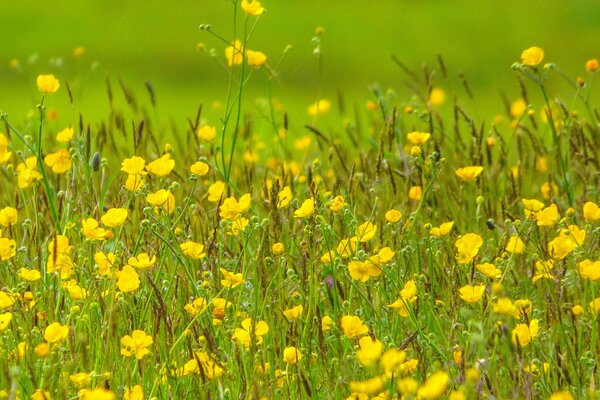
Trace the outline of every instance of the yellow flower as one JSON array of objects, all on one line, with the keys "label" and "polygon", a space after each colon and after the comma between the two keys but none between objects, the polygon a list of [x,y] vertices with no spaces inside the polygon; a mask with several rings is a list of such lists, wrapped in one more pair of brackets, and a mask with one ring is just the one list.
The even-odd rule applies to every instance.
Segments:
[{"label": "yellow flower", "polygon": [[523,347],[527,346],[538,334],[539,328],[539,323],[537,319],[534,319],[530,321],[529,325],[522,323],[518,324],[512,331],[512,340],[513,344]]},{"label": "yellow flower", "polygon": [[106,232],[104,229],[99,227],[99,222],[92,218],[81,219],[82,229],[82,233],[88,238],[96,240],[102,240],[106,238]]},{"label": "yellow flower", "polygon": [[156,261],[156,256],[149,257],[148,253],[141,253],[136,256],[128,258],[128,265],[136,268],[142,270],[152,267]]},{"label": "yellow flower", "polygon": [[208,201],[211,202],[219,202],[225,190],[225,183],[221,181],[215,181],[208,189]]},{"label": "yellow flower", "polygon": [[6,207],[0,210],[0,224],[4,227],[8,227],[16,224],[17,223],[18,215],[18,210],[12,207]]},{"label": "yellow flower", "polygon": [[226,233],[229,235],[238,236],[244,231],[247,226],[249,222],[248,218],[240,217],[233,221],[230,227],[230,230]]},{"label": "yellow flower", "polygon": [[469,182],[473,181],[482,173],[483,169],[483,167],[479,166],[469,166],[461,168],[460,168],[455,171],[455,173],[461,180],[465,182]]},{"label": "yellow flower", "polygon": [[586,202],[583,207],[583,214],[586,221],[591,222],[596,221],[600,219],[600,208],[596,203],[592,202]]},{"label": "yellow flower", "polygon": [[521,55],[521,59],[523,64],[534,67],[540,64],[544,57],[544,52],[542,48],[536,47],[532,47],[523,51]]},{"label": "yellow flower", "polygon": [[231,221],[238,219],[242,213],[248,210],[251,206],[251,198],[250,194],[246,193],[240,197],[239,201],[233,196],[228,198],[223,201],[220,207],[220,212],[219,214],[221,218]]},{"label": "yellow flower", "polygon": [[[219,377],[223,375],[224,370],[205,352],[194,352],[194,358],[184,365],[184,375],[187,375],[191,373],[197,374],[200,373],[200,369],[201,367],[202,372],[202,376],[211,380]],[[198,366],[198,361],[200,364],[200,368]]]},{"label": "yellow flower", "polygon": [[418,290],[414,280],[408,280],[404,285],[403,289],[400,292],[400,298],[393,303],[388,306],[391,308],[396,309],[400,316],[405,317],[409,316],[408,306],[417,300]]},{"label": "yellow flower", "polygon": [[316,116],[321,115],[326,113],[330,110],[331,106],[331,102],[328,100],[324,99],[320,99],[315,103],[309,106],[307,112],[308,110],[308,114],[312,116]]},{"label": "yellow flower", "polygon": [[144,186],[145,182],[144,175],[140,174],[134,175],[132,174],[127,177],[125,185],[126,190],[127,190],[131,192],[136,192],[138,191]]},{"label": "yellow flower", "polygon": [[374,365],[379,359],[383,351],[383,343],[367,335],[361,338],[359,342],[360,349],[356,352],[356,356],[359,362],[363,365],[368,367]]},{"label": "yellow flower", "polygon": [[510,298],[504,297],[500,297],[497,301],[493,306],[493,310],[496,314],[508,316],[512,316],[519,319],[520,312],[516,305],[512,301]]},{"label": "yellow flower", "polygon": [[479,285],[475,286],[471,285],[465,285],[459,289],[460,297],[463,300],[469,303],[475,303],[480,301],[484,293],[486,286],[484,285]]},{"label": "yellow flower", "polygon": [[322,331],[328,331],[332,329],[334,325],[334,322],[332,318],[327,315],[323,317],[321,321],[321,327]]},{"label": "yellow flower", "polygon": [[556,278],[550,273],[553,266],[553,260],[543,261],[536,261],[535,266],[535,270],[536,270],[535,274],[532,279],[533,284],[534,283],[541,278],[554,279]]},{"label": "yellow flower", "polygon": [[551,395],[549,400],[575,400],[575,397],[568,391],[558,391],[556,392],[555,392]]},{"label": "yellow flower", "polygon": [[551,204],[550,206],[543,209],[535,214],[535,217],[537,221],[537,225],[547,227],[552,226],[557,223],[560,218],[560,214],[558,213],[558,209],[556,204]]},{"label": "yellow flower", "polygon": [[584,308],[580,305],[576,305],[571,308],[573,315],[577,317],[582,315],[585,313]]},{"label": "yellow flower", "polygon": [[225,53],[229,67],[230,66],[242,64],[243,60],[243,46],[239,40],[235,40],[233,44],[225,49]]},{"label": "yellow flower", "polygon": [[2,133],[0,133],[0,165],[7,163],[12,155],[12,154],[13,153],[8,151],[8,138]]},{"label": "yellow flower", "polygon": [[349,273],[352,279],[361,281],[362,282],[367,282],[371,277],[375,277],[379,276],[383,272],[380,268],[371,262],[367,261],[366,262],[358,261],[351,261],[348,266]]},{"label": "yellow flower", "polygon": [[340,212],[346,205],[345,199],[342,196],[338,195],[331,202],[329,206],[330,210],[335,213]]},{"label": "yellow flower", "polygon": [[600,297],[599,297],[589,302],[589,308],[591,312],[597,315],[599,315],[600,313]]},{"label": "yellow flower", "polygon": [[257,16],[262,15],[265,11],[260,2],[256,0],[242,0],[241,2],[241,6],[245,13],[249,16]]},{"label": "yellow flower", "polygon": [[143,389],[141,385],[135,385],[135,386],[131,388],[127,388],[124,393],[124,400],[144,400],[144,396]]},{"label": "yellow flower", "polygon": [[94,262],[98,269],[98,275],[105,275],[112,276],[112,271],[116,258],[115,254],[112,252],[106,253],[100,252],[96,252],[94,256]]},{"label": "yellow flower", "polygon": [[527,109],[528,105],[526,101],[524,99],[520,98],[519,98],[512,103],[510,107],[510,115],[514,118],[516,119],[523,115]]},{"label": "yellow flower", "polygon": [[59,82],[53,75],[49,74],[50,75],[39,75],[37,78],[37,84],[39,91],[45,94],[51,94],[56,92],[60,86]]},{"label": "yellow flower", "polygon": [[[376,376],[376,377],[362,381],[350,381],[350,390],[354,393],[359,395],[351,396],[347,399],[358,400],[358,399],[362,400],[363,399],[360,395],[372,395],[382,390],[387,380],[385,376]],[[368,396],[364,398],[368,400]]]},{"label": "yellow flower", "polygon": [[198,315],[200,311],[202,311],[206,308],[207,302],[204,298],[197,298],[191,303],[187,304],[184,306],[184,310],[189,314],[193,316],[194,316]]},{"label": "yellow flower", "polygon": [[298,305],[289,309],[284,310],[283,313],[286,319],[291,322],[293,321],[297,321],[302,315],[303,311],[303,307],[302,305]]},{"label": "yellow flower", "polygon": [[364,325],[361,319],[357,316],[346,315],[341,318],[341,327],[346,337],[351,338],[362,335],[368,332],[368,326]]},{"label": "yellow flower", "polygon": [[225,287],[232,287],[230,288],[236,287],[244,283],[245,281],[243,277],[242,273],[233,273],[223,268],[220,268],[220,271],[223,275],[225,279],[221,280],[221,284]]},{"label": "yellow flower", "polygon": [[407,377],[398,380],[397,385],[398,390],[404,395],[413,395],[417,392],[419,384],[417,380],[411,377]]},{"label": "yellow flower", "polygon": [[49,343],[54,343],[66,340],[69,333],[69,326],[67,325],[64,326],[57,322],[54,322],[44,329],[44,339]]},{"label": "yellow flower", "polygon": [[91,373],[87,373],[81,372],[82,373],[78,373],[70,375],[69,380],[74,384],[80,388],[83,388],[87,386],[91,383],[92,378],[92,374]]},{"label": "yellow flower", "polygon": [[133,157],[123,160],[121,167],[121,171],[123,171],[130,175],[141,175],[147,173],[144,171],[145,165],[145,161],[142,157],[134,156]]},{"label": "yellow flower", "polygon": [[41,274],[38,270],[34,269],[21,268],[19,271],[19,277],[24,280],[29,282],[33,282],[38,280],[41,279]]},{"label": "yellow flower", "polygon": [[130,356],[134,355],[138,360],[143,358],[146,355],[150,354],[150,350],[148,348],[153,344],[153,340],[152,336],[147,335],[143,330],[134,330],[131,335],[127,335],[123,336],[120,340],[121,345],[123,346],[120,353],[125,356]]},{"label": "yellow flower", "polygon": [[431,134],[430,133],[414,131],[407,134],[407,139],[413,144],[419,146],[423,144],[428,141],[431,136]]},{"label": "yellow flower", "polygon": [[32,156],[27,158],[26,158],[24,163],[20,163],[17,167],[16,171],[18,172],[18,187],[22,189],[26,188],[32,185],[33,183],[42,179],[42,175],[37,169],[37,156]]},{"label": "yellow flower", "polygon": [[235,328],[233,336],[233,340],[241,344],[246,348],[250,347],[252,338],[256,341],[256,345],[260,345],[263,341],[263,337],[269,330],[269,325],[264,321],[259,321],[255,323],[252,318],[245,318],[241,324],[242,328]]},{"label": "yellow flower", "polygon": [[259,51],[246,50],[246,56],[248,64],[248,65],[253,67],[258,68],[263,65],[266,61],[267,58],[265,54]]},{"label": "yellow flower", "polygon": [[66,172],[70,170],[72,166],[72,162],[70,152],[66,149],[61,149],[56,152],[48,154],[44,159],[45,164],[51,167],[52,171],[57,174],[61,174]]},{"label": "yellow flower", "polygon": [[123,208],[110,208],[101,218],[101,222],[106,226],[113,228],[123,225],[128,215],[128,211]]},{"label": "yellow flower", "polygon": [[313,198],[309,198],[304,201],[299,209],[295,210],[294,215],[295,218],[306,218],[311,216],[314,212],[314,202]]},{"label": "yellow flower", "polygon": [[399,210],[393,209],[389,210],[385,213],[385,219],[390,223],[394,223],[398,222],[402,218],[402,214]]},{"label": "yellow flower", "polygon": [[434,106],[442,104],[445,101],[446,95],[444,90],[440,88],[435,88],[434,86],[429,94],[429,98],[427,104],[431,106]]},{"label": "yellow flower", "polygon": [[413,200],[414,201],[420,201],[422,197],[422,190],[421,186],[412,186],[409,190],[408,195],[409,199]]},{"label": "yellow flower", "polygon": [[580,229],[576,226],[570,225],[568,230],[563,231],[554,239],[548,243],[548,253],[555,259],[563,259],[584,242],[586,235],[586,231]]},{"label": "yellow flower", "polygon": [[11,321],[13,316],[12,313],[8,312],[6,313],[0,313],[0,332],[4,331],[9,325]]},{"label": "yellow flower", "polygon": [[153,193],[149,193],[146,197],[146,200],[151,204],[155,206],[154,213],[158,213],[160,207],[161,209],[169,214],[173,212],[175,208],[175,199],[173,195],[170,190],[161,189]]},{"label": "yellow flower", "polygon": [[198,161],[190,166],[190,172],[195,175],[200,176],[202,176],[208,173],[210,169],[208,164],[205,163],[201,161]]},{"label": "yellow flower", "polygon": [[468,233],[456,240],[455,244],[457,251],[456,259],[459,264],[466,264],[470,262],[477,256],[479,249],[483,243],[482,238],[478,235],[474,233]]},{"label": "yellow flower", "polygon": [[587,60],[585,64],[585,68],[587,72],[597,72],[599,68],[600,63],[599,63],[598,59],[594,58],[594,59]]},{"label": "yellow flower", "polygon": [[36,389],[31,398],[33,400],[51,400],[51,397],[50,392],[46,391],[48,390],[40,389]]},{"label": "yellow flower", "polygon": [[16,244],[15,240],[6,238],[0,238],[0,258],[3,262],[15,256],[16,254]]},{"label": "yellow flower", "polygon": [[583,278],[588,279],[592,281],[600,281],[600,260],[592,261],[587,259],[577,263],[577,267],[580,274]]},{"label": "yellow flower", "polygon": [[523,242],[519,237],[520,236],[514,235],[516,236],[511,236],[511,237],[508,242],[505,249],[507,252],[515,254],[520,254],[524,252],[525,246]]},{"label": "yellow flower", "polygon": [[452,230],[454,224],[453,220],[449,222],[442,223],[439,227],[432,227],[430,231],[430,234],[437,237],[445,236],[446,235]]},{"label": "yellow flower", "polygon": [[204,249],[204,245],[191,241],[187,241],[179,245],[184,255],[192,259],[200,259],[205,257]]},{"label": "yellow flower", "polygon": [[477,270],[486,276],[492,278],[498,278],[502,275],[502,271],[494,265],[490,263],[484,263],[482,264],[477,264],[476,267]]},{"label": "yellow flower", "polygon": [[283,352],[283,361],[288,364],[296,364],[302,357],[302,355],[300,351],[295,347],[291,346],[292,347],[286,347]]},{"label": "yellow flower", "polygon": [[544,199],[549,200],[553,196],[558,194],[558,188],[556,184],[552,182],[546,182],[540,187],[540,191]]},{"label": "yellow flower", "polygon": [[72,139],[74,132],[72,128],[68,127],[64,129],[57,133],[56,138],[57,141],[63,143],[67,143]]},{"label": "yellow flower", "polygon": [[271,250],[273,255],[281,255],[283,252],[285,248],[283,244],[284,243],[278,242],[276,243],[275,243],[271,246]]},{"label": "yellow flower", "polygon": [[216,128],[213,126],[206,125],[201,127],[197,130],[197,134],[200,139],[205,141],[210,142],[214,140],[216,136]]},{"label": "yellow flower", "polygon": [[427,400],[432,400],[440,398],[447,390],[448,384],[450,379],[448,373],[442,371],[438,371],[428,376],[426,380],[423,384],[418,390],[417,394],[420,399]]},{"label": "yellow flower", "polygon": [[146,170],[152,174],[160,177],[169,175],[174,168],[175,164],[175,161],[171,159],[170,153],[166,153],[166,154],[159,158],[151,162],[146,166]]},{"label": "yellow flower", "polygon": [[355,232],[355,234],[359,242],[364,243],[370,241],[374,238],[377,231],[377,226],[373,224],[369,221],[359,225]]},{"label": "yellow flower", "polygon": [[121,292],[130,292],[135,290],[139,288],[140,284],[139,276],[137,272],[129,265],[125,265],[119,273],[118,272],[117,286]]}]

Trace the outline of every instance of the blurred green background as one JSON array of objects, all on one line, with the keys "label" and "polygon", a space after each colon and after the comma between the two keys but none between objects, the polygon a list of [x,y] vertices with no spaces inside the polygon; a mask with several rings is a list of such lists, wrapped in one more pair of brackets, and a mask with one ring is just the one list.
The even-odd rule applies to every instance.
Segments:
[{"label": "blurred green background", "polygon": [[[268,96],[269,90],[289,110],[305,119],[307,105],[320,97],[334,98],[341,90],[351,102],[361,106],[371,97],[367,85],[377,82],[382,89],[394,88],[402,96],[408,93],[404,83],[406,76],[392,61],[390,55],[394,54],[406,65],[418,72],[423,63],[437,66],[436,55],[442,53],[451,76],[447,82],[440,78],[435,85],[461,91],[457,73],[464,72],[476,96],[479,114],[501,113],[500,90],[514,100],[520,92],[510,65],[518,60],[522,49],[535,45],[544,48],[547,62],[556,62],[569,76],[585,75],[584,64],[587,59],[600,56],[600,4],[596,1],[524,1],[510,0],[489,2],[428,0],[414,1],[393,0],[359,1],[307,0],[303,1],[263,0],[268,13],[261,18],[248,47],[265,52],[272,67],[278,63],[286,46],[292,45],[277,70],[279,81],[269,85],[267,74],[260,70],[253,76],[246,99]],[[199,24],[208,23],[225,38],[232,39],[232,0],[152,0],[138,1],[6,0],[2,2],[0,84],[0,109],[17,118],[27,115],[39,100],[34,78],[40,73],[54,73],[61,81],[68,80],[73,88],[78,109],[89,119],[104,115],[108,109],[104,79],[109,76],[117,93],[116,79],[120,77],[142,98],[147,97],[143,83],[150,80],[157,94],[159,112],[184,125],[186,116],[193,116],[200,102],[209,105],[225,99],[228,74],[224,67],[224,44],[211,35],[198,29]],[[312,39],[317,25],[326,29],[321,39],[322,69],[320,76]],[[49,102],[61,112],[69,112],[66,91],[62,90]],[[73,50],[81,45],[85,50],[81,57],[74,57]],[[205,51],[198,51],[198,43],[204,43]]]}]

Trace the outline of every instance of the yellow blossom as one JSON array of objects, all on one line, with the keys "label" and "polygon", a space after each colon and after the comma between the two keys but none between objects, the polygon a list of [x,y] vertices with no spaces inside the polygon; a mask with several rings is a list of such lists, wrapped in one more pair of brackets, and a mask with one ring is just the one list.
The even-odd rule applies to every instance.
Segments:
[{"label": "yellow blossom", "polygon": [[72,162],[70,152],[66,149],[61,149],[56,152],[46,155],[44,159],[45,164],[51,167],[52,171],[57,174],[61,174],[66,172],[70,170],[72,166]]},{"label": "yellow blossom", "polygon": [[600,260],[592,261],[587,259],[578,263],[577,266],[579,273],[583,278],[588,279],[592,281],[600,281]]},{"label": "yellow blossom", "polygon": [[456,259],[459,264],[466,264],[470,262],[477,256],[479,249],[483,243],[483,239],[478,235],[474,233],[467,233],[456,241],[455,244],[457,251]]},{"label": "yellow blossom", "polygon": [[485,291],[485,285],[465,285],[459,289],[461,299],[469,303],[475,303],[480,301]]},{"label": "yellow blossom", "polygon": [[123,171],[130,175],[142,175],[146,173],[144,170],[145,166],[145,161],[143,158],[136,156],[123,160],[121,167],[121,171]]},{"label": "yellow blossom", "polygon": [[283,361],[288,364],[295,364],[302,358],[302,354],[301,353],[296,347],[290,346],[291,347],[286,347],[283,352]]},{"label": "yellow blossom", "polygon": [[375,364],[379,359],[383,351],[383,343],[367,335],[359,339],[359,345],[360,349],[356,352],[356,356],[358,360],[362,365],[367,366],[371,366]]},{"label": "yellow blossom", "polygon": [[0,332],[4,331],[9,325],[13,317],[12,313],[8,312],[6,313],[0,313]]},{"label": "yellow blossom", "polygon": [[477,270],[486,276],[492,278],[500,278],[502,274],[502,271],[494,265],[490,263],[484,263],[482,264],[477,264],[476,267]]},{"label": "yellow blossom", "polygon": [[276,243],[274,243],[271,247],[272,254],[277,256],[282,254],[285,248],[283,244],[284,243],[278,242]]},{"label": "yellow blossom", "polygon": [[[376,376],[376,377],[362,381],[350,381],[350,390],[355,393],[360,394],[368,395],[372,395],[382,390],[387,380],[385,376]],[[352,399],[358,398],[362,400],[362,397],[356,397]]]},{"label": "yellow blossom", "polygon": [[329,206],[330,210],[335,213],[340,212],[346,205],[345,198],[344,200],[343,196],[337,195],[331,202]]},{"label": "yellow blossom", "polygon": [[359,226],[356,230],[355,234],[359,242],[364,243],[370,241],[374,238],[377,231],[377,226],[373,224],[369,221],[367,221]]},{"label": "yellow blossom", "polygon": [[49,74],[47,75],[39,75],[37,78],[37,86],[40,92],[44,94],[51,94],[56,92],[60,86],[59,82],[53,75]]},{"label": "yellow blossom", "polygon": [[139,276],[137,272],[129,265],[125,265],[119,273],[116,285],[121,292],[130,292],[135,290],[139,288],[140,284]]},{"label": "yellow blossom", "polygon": [[223,274],[224,278],[225,279],[221,280],[221,284],[225,287],[232,287],[230,288],[236,287],[244,283],[245,281],[243,277],[242,273],[234,273],[227,270],[223,268],[220,268],[220,272]]},{"label": "yellow blossom", "polygon": [[245,318],[241,324],[242,328],[235,328],[233,336],[233,340],[241,344],[246,348],[249,348],[251,344],[251,340],[255,340],[257,345],[261,344],[263,340],[262,336],[269,332],[269,327],[265,321],[254,322],[252,318]]},{"label": "yellow blossom", "polygon": [[512,340],[513,344],[523,347],[527,346],[538,334],[539,328],[539,323],[537,319],[534,319],[530,321],[529,325],[522,323],[518,324],[512,331]]},{"label": "yellow blossom", "polygon": [[558,213],[558,209],[556,204],[551,204],[550,206],[543,209],[535,214],[535,217],[537,221],[537,225],[546,227],[553,226],[560,218],[560,214]]},{"label": "yellow blossom", "polygon": [[511,236],[506,246],[505,250],[510,253],[516,254],[520,254],[524,252],[525,246],[523,242],[519,237],[520,236],[514,235],[516,236]]},{"label": "yellow blossom", "polygon": [[523,64],[534,67],[540,64],[544,57],[544,52],[542,48],[536,47],[532,47],[523,51],[521,55],[521,59]]},{"label": "yellow blossom", "polygon": [[191,241],[187,241],[181,244],[180,243],[180,248],[185,256],[194,259],[200,259],[205,257],[204,249],[204,245]]},{"label": "yellow blossom", "polygon": [[138,360],[143,358],[146,355],[150,354],[150,350],[148,348],[153,344],[153,340],[152,336],[147,335],[143,330],[134,330],[131,335],[127,335],[123,336],[120,340],[121,345],[123,346],[120,353],[125,356],[130,356],[134,355]]},{"label": "yellow blossom", "polygon": [[57,133],[56,138],[57,141],[63,143],[67,143],[72,139],[74,132],[72,128],[68,127],[64,129]]},{"label": "yellow blossom", "polygon": [[146,166],[146,170],[150,173],[156,176],[160,177],[169,175],[175,166],[175,161],[171,159],[170,153],[166,153],[161,157],[151,162]]},{"label": "yellow blossom", "polygon": [[278,192],[277,197],[277,208],[279,209],[287,207],[290,203],[293,198],[293,196],[291,190],[289,186],[286,186]]},{"label": "yellow blossom", "polygon": [[54,322],[44,329],[44,339],[49,343],[54,343],[66,340],[69,333],[69,326],[66,325],[64,326],[57,322]]},{"label": "yellow blossom", "polygon": [[441,224],[439,227],[435,227],[431,228],[430,233],[432,235],[438,237],[444,236],[446,235],[452,230],[454,223],[453,221],[449,221],[451,222],[446,222]]},{"label": "yellow blossom", "polygon": [[408,195],[409,199],[413,200],[414,201],[420,201],[422,197],[422,187],[420,186],[412,186],[409,190]]},{"label": "yellow blossom", "polygon": [[460,168],[455,171],[455,173],[461,180],[465,182],[469,182],[473,181],[482,173],[483,169],[483,167],[479,166],[470,166],[466,167]]},{"label": "yellow blossom", "polygon": [[600,208],[596,203],[592,202],[586,202],[583,207],[583,211],[584,219],[589,222],[593,222],[599,220],[600,218]]},{"label": "yellow blossom", "polygon": [[307,112],[308,110],[308,114],[312,116],[316,116],[321,115],[326,113],[330,110],[331,106],[331,102],[328,100],[324,99],[320,99],[315,103],[309,106]]},{"label": "yellow blossom", "polygon": [[208,201],[211,202],[219,202],[225,190],[225,183],[221,181],[217,181],[208,187]]},{"label": "yellow blossom", "polygon": [[285,310],[284,309],[283,314],[287,320],[291,322],[293,321],[297,321],[302,315],[303,311],[303,305],[299,305]]},{"label": "yellow blossom", "polygon": [[260,2],[256,0],[242,0],[241,2],[241,6],[245,13],[249,16],[257,16],[262,15],[265,11]]},{"label": "yellow blossom", "polygon": [[243,48],[242,44],[239,40],[235,40],[233,44],[225,49],[225,53],[229,67],[230,66],[242,64],[243,60]]},{"label": "yellow blossom", "polygon": [[390,223],[395,223],[399,221],[402,217],[402,213],[398,210],[394,209],[389,209],[385,214],[385,219]]},{"label": "yellow blossom", "polygon": [[258,68],[264,64],[265,64],[267,58],[265,54],[263,52],[257,51],[247,50],[246,53],[247,62],[249,66],[253,67]]},{"label": "yellow blossom", "polygon": [[442,371],[438,371],[428,376],[426,380],[423,384],[418,390],[417,394],[420,399],[427,400],[432,400],[440,398],[446,391],[450,380],[448,373]]},{"label": "yellow blossom", "polygon": [[34,269],[21,268],[19,271],[19,277],[24,280],[29,282],[33,282],[38,280],[41,279],[41,274],[38,270]]},{"label": "yellow blossom", "polygon": [[156,256],[153,255],[151,258],[147,253],[141,253],[136,256],[128,258],[128,265],[136,268],[142,270],[152,267],[156,261]]},{"label": "yellow blossom", "polygon": [[126,219],[128,215],[128,211],[123,208],[110,208],[101,218],[101,222],[106,226],[113,228],[118,227],[124,224]]},{"label": "yellow blossom", "polygon": [[141,385],[135,385],[135,386],[131,388],[127,388],[124,393],[124,400],[144,400],[144,396],[143,389]]},{"label": "yellow blossom", "polygon": [[0,210],[0,225],[4,227],[8,227],[16,224],[17,223],[18,215],[17,209],[16,209],[12,207],[6,207]]},{"label": "yellow blossom", "polygon": [[314,202],[313,198],[309,198],[304,201],[299,209],[295,210],[294,215],[295,218],[306,218],[311,216],[314,212]]},{"label": "yellow blossom", "polygon": [[423,144],[428,141],[432,134],[424,132],[412,131],[414,132],[409,132],[407,135],[407,139],[413,144],[419,146]]},{"label": "yellow blossom", "polygon": [[361,319],[357,316],[346,315],[341,318],[341,327],[344,334],[346,336],[349,338],[360,336],[368,332],[368,326],[364,325]]},{"label": "yellow blossom", "polygon": [[106,238],[106,230],[99,227],[99,222],[92,218],[88,218],[86,219],[82,219],[81,223],[82,225],[82,232],[87,238],[97,240],[102,240]]},{"label": "yellow blossom", "polygon": [[153,193],[149,193],[146,197],[146,201],[152,205],[156,206],[154,210],[156,214],[160,208],[164,211],[169,214],[173,212],[175,208],[175,200],[174,196],[170,190],[161,189]]},{"label": "yellow blossom", "polygon": [[201,161],[197,161],[199,162],[196,162],[190,166],[190,172],[195,175],[200,176],[202,176],[208,173],[210,169],[209,165]]}]

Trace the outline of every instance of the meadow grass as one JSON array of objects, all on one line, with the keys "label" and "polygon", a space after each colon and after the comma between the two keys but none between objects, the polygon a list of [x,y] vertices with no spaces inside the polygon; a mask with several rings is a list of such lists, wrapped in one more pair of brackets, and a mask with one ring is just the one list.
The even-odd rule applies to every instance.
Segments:
[{"label": "meadow grass", "polygon": [[[67,399],[273,398],[426,399],[567,399],[600,397],[597,376],[600,318],[599,190],[599,112],[590,97],[599,61],[582,61],[582,76],[571,80],[555,64],[544,64],[544,51],[536,46],[525,50],[512,68],[522,93],[518,101],[506,103],[493,121],[477,120],[465,104],[477,101],[465,78],[456,79],[467,99],[439,90],[435,80],[454,75],[439,56],[437,64],[415,72],[396,60],[414,94],[406,100],[373,87],[366,107],[349,111],[341,93],[336,100],[318,97],[305,116],[290,114],[268,94],[258,106],[249,102],[244,88],[257,72],[276,80],[278,66],[252,47],[252,33],[262,14],[260,3],[241,1],[233,13],[236,43],[204,24],[200,28],[221,44],[228,80],[219,120],[206,120],[202,104],[181,133],[157,112],[154,88],[148,83],[144,101],[122,81],[105,80],[109,113],[97,121],[86,121],[84,112],[64,121],[49,110],[60,95],[75,109],[77,100],[66,81],[48,74],[37,77],[40,100],[36,114],[19,123],[3,112],[0,159],[3,188],[0,197],[0,398]],[[549,80],[567,81],[566,98],[550,92]],[[312,44],[318,57],[321,31],[317,30]]]}]

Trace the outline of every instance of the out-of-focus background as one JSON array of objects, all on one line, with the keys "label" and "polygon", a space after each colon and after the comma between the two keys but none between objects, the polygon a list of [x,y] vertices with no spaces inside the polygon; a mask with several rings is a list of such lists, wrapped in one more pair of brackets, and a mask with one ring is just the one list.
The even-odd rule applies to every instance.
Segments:
[{"label": "out-of-focus background", "polygon": [[[571,77],[585,76],[584,64],[587,59],[600,56],[600,6],[597,1],[562,0],[530,1],[508,0],[491,2],[424,0],[417,1],[389,0],[301,1],[263,0],[268,13],[260,18],[248,47],[265,52],[272,67],[277,67],[279,81],[270,83],[265,71],[257,71],[251,80],[247,99],[272,96],[280,100],[286,108],[306,113],[306,107],[319,97],[335,99],[340,90],[348,100],[361,106],[371,97],[368,85],[376,82],[384,91],[392,87],[401,97],[407,90],[404,83],[406,76],[391,59],[392,54],[420,75],[423,62],[436,67],[436,54],[442,54],[450,74],[447,82],[440,75],[436,85],[448,90],[462,90],[456,75],[463,70],[477,99],[478,113],[495,113],[501,106],[499,91],[504,91],[511,100],[519,96],[519,89],[509,65],[518,60],[522,49],[536,45],[546,50],[545,62],[554,62]],[[159,112],[180,121],[194,114],[200,102],[209,105],[225,99],[228,75],[225,67],[224,43],[197,28],[202,23],[211,24],[214,31],[228,40],[233,39],[233,2],[224,0],[154,0],[136,1],[6,0],[2,2],[0,69],[0,109],[19,119],[31,111],[40,97],[35,86],[35,77],[41,73],[53,73],[62,81],[70,81],[78,108],[90,116],[101,116],[107,109],[105,77],[111,78],[115,92],[119,77],[141,98],[145,98],[144,81],[151,82],[156,92]],[[317,26],[325,28],[321,39],[321,73],[312,40]],[[60,112],[69,112],[66,91],[60,91],[52,101]]]}]

